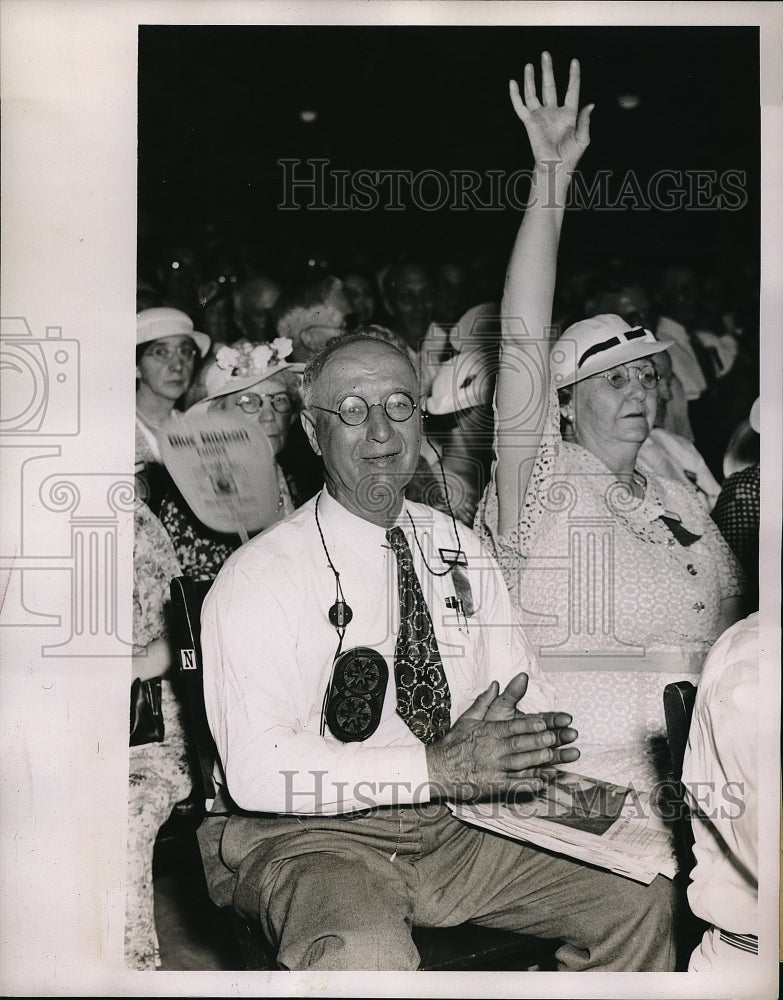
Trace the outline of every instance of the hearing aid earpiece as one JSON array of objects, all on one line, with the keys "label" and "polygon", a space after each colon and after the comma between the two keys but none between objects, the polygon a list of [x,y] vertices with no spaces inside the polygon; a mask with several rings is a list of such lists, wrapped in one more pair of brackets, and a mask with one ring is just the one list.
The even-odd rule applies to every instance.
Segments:
[{"label": "hearing aid earpiece", "polygon": [[344,601],[337,601],[331,607],[328,612],[329,622],[336,628],[342,628],[348,625],[352,619],[353,613],[349,605]]}]

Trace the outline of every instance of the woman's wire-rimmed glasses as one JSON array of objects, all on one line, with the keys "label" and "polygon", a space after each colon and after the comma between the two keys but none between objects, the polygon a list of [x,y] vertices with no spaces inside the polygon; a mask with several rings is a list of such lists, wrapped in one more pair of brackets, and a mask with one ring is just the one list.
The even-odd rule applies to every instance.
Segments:
[{"label": "woman's wire-rimmed glasses", "polygon": [[271,406],[274,411],[281,414],[290,412],[292,408],[291,400],[289,396],[286,392],[282,392],[271,394],[260,394],[253,392],[248,392],[241,395],[239,399],[235,401],[235,405],[240,407],[242,411],[248,414],[255,414],[262,408],[264,398],[270,401]]},{"label": "woman's wire-rimmed glasses", "polygon": [[621,390],[627,386],[631,378],[630,372],[634,372],[638,380],[644,389],[648,391],[656,387],[661,377],[654,368],[629,368],[624,365],[609,371],[598,373],[594,377],[601,377],[607,380],[614,390]]},{"label": "woman's wire-rimmed glasses", "polygon": [[172,361],[175,357],[182,361],[193,361],[198,353],[197,348],[191,344],[181,344],[174,347],[162,344],[156,344],[145,351],[143,356],[152,358],[159,363],[167,363]]}]

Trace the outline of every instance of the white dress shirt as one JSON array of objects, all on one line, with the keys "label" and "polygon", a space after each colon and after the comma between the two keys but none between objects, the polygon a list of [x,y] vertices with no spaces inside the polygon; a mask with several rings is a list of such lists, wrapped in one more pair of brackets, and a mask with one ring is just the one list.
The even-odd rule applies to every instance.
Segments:
[{"label": "white dress shirt", "polygon": [[655,470],[656,474],[661,478],[672,479],[693,488],[707,513],[713,509],[721,489],[693,442],[662,427],[654,427],[639,449],[639,457]]},{"label": "white dress shirt", "polygon": [[[318,517],[329,557],[340,576],[343,596],[353,613],[342,644],[342,652],[361,645],[380,651],[389,668],[389,681],[378,729],[364,742],[340,743],[326,728],[321,736],[323,701],[339,639],[327,615],[336,598],[336,584],[315,520],[316,497],[286,519],[240,548],[224,565],[205,602],[202,617],[205,704],[230,794],[240,808],[260,812],[337,814],[383,805],[429,801],[425,748],[396,713],[393,659],[399,621],[396,559],[386,540],[385,530],[349,512],[323,490],[318,501]],[[455,720],[495,678],[502,687],[520,670],[529,673],[530,683],[521,708],[530,712],[547,710],[553,703],[509,599],[500,570],[470,529],[460,523],[458,540],[450,517],[407,500],[398,522],[405,532],[431,615],[451,695],[451,720]],[[446,568],[440,550],[462,550],[475,611],[465,617],[446,605],[457,596],[451,572],[435,576]]]},{"label": "white dress shirt", "polygon": [[758,612],[729,628],[712,647],[699,681],[682,776],[692,814],[695,863],[687,896],[693,912],[715,927],[740,934],[757,934],[758,832],[757,740],[759,703],[759,643]]}]

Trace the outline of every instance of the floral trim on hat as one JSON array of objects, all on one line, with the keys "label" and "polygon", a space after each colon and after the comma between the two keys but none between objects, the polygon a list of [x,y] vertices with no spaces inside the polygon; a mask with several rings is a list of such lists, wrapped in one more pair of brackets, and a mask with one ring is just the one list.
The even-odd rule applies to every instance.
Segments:
[{"label": "floral trim on hat", "polygon": [[292,353],[293,345],[291,339],[278,337],[270,343],[254,344],[249,341],[241,342],[238,347],[223,346],[217,352],[215,358],[216,367],[227,373],[225,379],[244,378],[254,376],[262,377],[271,369],[282,363]]}]

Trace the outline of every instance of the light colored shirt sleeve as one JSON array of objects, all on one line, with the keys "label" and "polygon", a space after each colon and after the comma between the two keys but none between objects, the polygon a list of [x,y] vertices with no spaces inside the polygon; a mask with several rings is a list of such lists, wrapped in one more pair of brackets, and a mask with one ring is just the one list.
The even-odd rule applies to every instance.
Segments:
[{"label": "light colored shirt sleeve", "polygon": [[[343,646],[371,645],[385,657],[391,672],[379,728],[365,742],[341,743],[326,730],[321,736],[322,705],[338,640],[324,613],[335,587],[306,513],[300,516],[297,528],[285,522],[270,545],[262,536],[240,549],[223,567],[204,604],[202,618],[205,705],[230,796],[242,810],[271,813],[338,814],[379,806],[428,802],[430,795],[425,746],[416,739],[395,711],[393,656],[397,624],[385,609],[397,604],[396,577],[372,534],[355,539],[367,526],[349,521],[342,536],[339,520],[329,522],[330,503],[323,501],[327,528],[341,538],[341,579],[354,613]],[[502,689],[520,671],[529,674],[528,690],[519,707],[528,713],[553,709],[553,696],[541,675],[497,566],[468,528],[463,533],[474,610],[465,621],[450,608],[455,592],[451,575],[428,571],[414,543],[416,569],[425,589],[452,697],[452,724],[495,679]],[[418,506],[419,534],[436,565],[439,548],[454,545],[450,521]],[[430,551],[428,537],[433,529],[438,539]]]},{"label": "light colored shirt sleeve", "polygon": [[717,642],[709,655],[699,684],[683,769],[683,780],[693,828],[695,864],[687,897],[694,914],[724,930],[745,934],[757,932],[758,836],[757,738],[758,734],[758,614],[733,625]]},{"label": "light colored shirt sleeve", "polygon": [[242,810],[279,813],[336,814],[381,805],[425,801],[428,776],[424,745],[375,747],[360,743],[340,744],[324,738],[307,721],[313,694],[301,672],[296,653],[297,619],[305,612],[295,601],[279,600],[278,593],[286,588],[268,585],[267,580],[281,581],[275,572],[250,574],[241,564],[226,564],[205,601],[202,616],[205,704],[231,797]]}]

